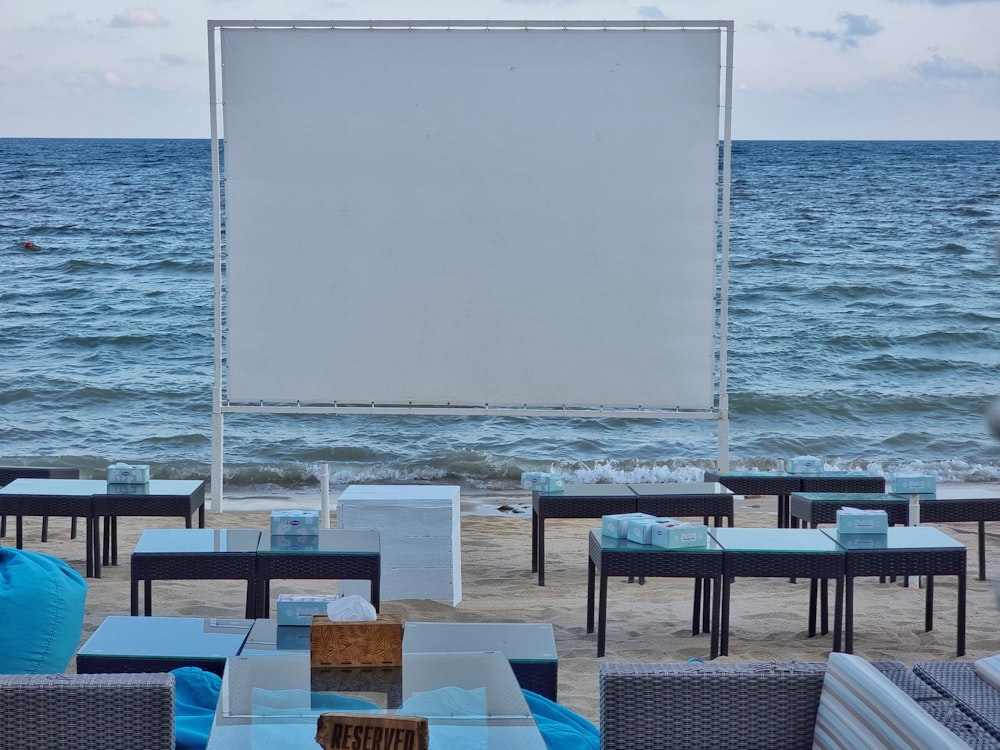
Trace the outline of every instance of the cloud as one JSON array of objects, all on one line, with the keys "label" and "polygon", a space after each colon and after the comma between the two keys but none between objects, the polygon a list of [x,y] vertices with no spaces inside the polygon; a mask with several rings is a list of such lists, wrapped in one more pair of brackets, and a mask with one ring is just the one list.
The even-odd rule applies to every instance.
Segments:
[{"label": "cloud", "polygon": [[915,3],[924,3],[937,6],[954,6],[966,4],[981,3],[1000,2],[1000,0],[892,0],[892,1],[900,4]]},{"label": "cloud", "polygon": [[921,62],[914,66],[916,71],[923,77],[929,79],[968,80],[986,78],[990,73],[976,65],[961,58],[953,57],[945,57],[935,54],[929,59]]},{"label": "cloud", "polygon": [[655,5],[642,5],[637,8],[638,17],[645,20],[663,20],[667,18],[662,11]]},{"label": "cloud", "polygon": [[844,28],[840,31],[830,30],[805,30],[798,27],[793,28],[793,32],[798,36],[808,38],[815,38],[830,42],[839,42],[842,49],[853,49],[859,46],[859,39],[874,36],[882,32],[884,28],[882,24],[870,16],[844,12],[838,15],[838,20]]},{"label": "cloud", "polygon": [[104,85],[113,88],[119,88],[122,84],[121,77],[116,73],[108,71],[103,74],[102,79]]},{"label": "cloud", "polygon": [[169,66],[174,67],[183,67],[202,66],[204,61],[191,55],[183,55],[168,53],[161,53],[160,60]]},{"label": "cloud", "polygon": [[113,17],[109,25],[115,28],[132,28],[136,27],[157,28],[165,27],[170,25],[169,21],[160,16],[155,10],[148,8],[128,8]]}]

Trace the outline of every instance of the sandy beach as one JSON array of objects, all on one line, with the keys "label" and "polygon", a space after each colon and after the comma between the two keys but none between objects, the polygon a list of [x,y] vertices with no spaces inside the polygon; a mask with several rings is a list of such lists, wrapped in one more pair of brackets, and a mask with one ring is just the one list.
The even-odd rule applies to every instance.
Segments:
[{"label": "sandy beach", "polygon": [[[559,655],[559,701],[596,723],[599,719],[598,670],[602,661],[682,661],[693,657],[708,658],[709,635],[690,636],[692,585],[690,580],[650,579],[643,585],[613,578],[609,584],[607,655],[596,658],[596,634],[586,634],[587,531],[600,525],[594,520],[550,520],[546,526],[546,586],[539,587],[530,569],[530,499],[526,492],[463,491],[462,542],[463,600],[455,607],[426,600],[382,601],[382,611],[401,614],[405,621],[552,622]],[[870,659],[894,659],[907,662],[956,659],[955,578],[935,580],[935,628],[924,632],[924,590],[862,578],[856,583],[855,653]],[[825,661],[833,644],[831,635],[807,637],[808,582],[791,583],[786,579],[739,579],[733,584],[729,655],[723,661]],[[181,527],[180,519],[124,518],[119,520],[119,566],[104,568],[102,579],[90,579],[82,644],[108,615],[129,615],[129,556],[143,528]],[[991,581],[978,581],[976,524],[941,524],[939,528],[968,547],[968,561],[967,661],[1000,653],[997,598]],[[245,584],[226,581],[157,582],[153,583],[153,615],[243,617]],[[270,507],[319,507],[319,493],[292,497],[226,497],[225,512],[208,511],[207,526],[218,528],[268,528]],[[25,547],[65,559],[81,572],[84,567],[84,539],[69,540],[69,519],[51,519],[49,542],[40,543],[40,518],[25,519]],[[775,497],[738,498],[736,526],[771,527],[776,523]],[[337,583],[322,581],[279,581],[271,585],[272,601],[278,593],[336,593]],[[1000,527],[987,525],[987,576],[993,579],[1000,571]],[[3,543],[13,545],[13,529]]]}]

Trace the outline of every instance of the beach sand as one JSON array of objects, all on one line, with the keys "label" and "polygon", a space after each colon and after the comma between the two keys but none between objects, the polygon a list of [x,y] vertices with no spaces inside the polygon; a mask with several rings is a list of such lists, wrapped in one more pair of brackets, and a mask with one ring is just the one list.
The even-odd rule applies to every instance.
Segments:
[{"label": "beach sand", "polygon": [[[683,661],[693,657],[708,658],[709,635],[691,636],[692,581],[684,579],[648,579],[643,586],[618,577],[609,582],[607,656],[596,658],[596,634],[586,634],[587,534],[599,521],[550,519],[546,525],[546,586],[540,587],[530,569],[530,497],[524,492],[463,491],[462,542],[462,601],[455,607],[427,600],[382,601],[382,612],[400,613],[405,621],[552,622],[559,654],[559,702],[596,723],[599,719],[598,673],[601,662]],[[865,578],[856,582],[855,653],[870,659],[895,659],[910,665],[917,661],[956,659],[956,581],[952,576],[935,579],[934,631],[924,632],[924,590]],[[739,579],[733,584],[729,655],[721,661],[825,661],[832,646],[832,634],[807,637],[808,582],[783,579]],[[942,524],[938,528],[968,546],[967,661],[1000,653],[1000,614],[992,581],[978,581],[976,524]],[[102,579],[90,579],[83,642],[108,615],[129,615],[129,556],[143,528],[182,527],[181,519],[125,518],[119,519],[119,566],[104,568]],[[244,617],[245,584],[227,581],[153,582],[153,614],[161,616]],[[207,511],[208,527],[268,529],[270,507],[319,507],[319,494],[297,497],[226,497],[225,512]],[[40,519],[25,519],[25,547],[65,559],[82,572],[84,565],[84,536],[69,540],[69,519],[51,519],[49,542],[39,542]],[[743,527],[774,527],[776,515],[775,497],[738,498],[736,524]],[[271,587],[272,600],[280,593],[336,593],[337,583],[325,581],[277,581]],[[1000,576],[1000,525],[987,524],[987,576]],[[13,545],[13,530],[3,544]]]}]

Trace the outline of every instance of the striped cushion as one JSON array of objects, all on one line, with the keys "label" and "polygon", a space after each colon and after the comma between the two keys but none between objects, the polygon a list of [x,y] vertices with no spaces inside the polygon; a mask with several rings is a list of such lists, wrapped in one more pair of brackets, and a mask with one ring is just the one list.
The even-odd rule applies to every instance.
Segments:
[{"label": "striped cushion", "polygon": [[996,689],[1000,691],[1000,656],[991,656],[979,660],[975,662],[974,667],[976,674],[982,679]]},{"label": "striped cushion", "polygon": [[848,654],[831,653],[824,678],[814,737],[814,750],[897,750],[901,748],[935,750],[957,750],[970,747],[936,721],[914,701],[865,660]]}]

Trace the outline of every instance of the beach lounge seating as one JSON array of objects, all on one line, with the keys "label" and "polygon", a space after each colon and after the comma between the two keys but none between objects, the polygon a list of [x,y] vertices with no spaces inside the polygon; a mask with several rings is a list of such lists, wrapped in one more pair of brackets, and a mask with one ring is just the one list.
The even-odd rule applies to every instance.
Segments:
[{"label": "beach lounge seating", "polygon": [[[973,662],[916,662],[913,672],[934,690],[951,699],[967,714],[1000,742],[1000,691],[994,686],[1000,677],[1000,655]],[[992,680],[994,684],[983,678],[981,674]]]},{"label": "beach lounge seating", "polygon": [[[663,750],[670,747],[691,750],[738,748],[742,750],[808,750],[812,748],[966,748],[1000,748],[1000,743],[951,700],[932,689],[901,662],[868,662],[853,655],[832,653],[829,663],[602,663],[599,678],[601,750]],[[852,745],[851,731],[857,727],[864,740]]]},{"label": "beach lounge seating", "polygon": [[64,674],[0,675],[0,750],[62,750],[66,748],[99,748],[103,750],[175,750],[174,713],[174,675],[167,673],[144,674]]}]

